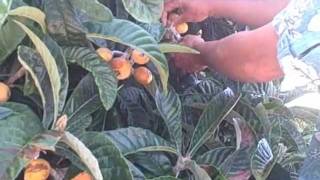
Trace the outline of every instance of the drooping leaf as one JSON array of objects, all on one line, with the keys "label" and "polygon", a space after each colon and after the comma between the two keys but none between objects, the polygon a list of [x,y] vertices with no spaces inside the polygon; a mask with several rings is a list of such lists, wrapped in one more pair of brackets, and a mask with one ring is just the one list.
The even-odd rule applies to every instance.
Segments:
[{"label": "drooping leaf", "polygon": [[14,22],[10,21],[7,21],[0,29],[0,40],[1,38],[0,45],[0,65],[4,62],[9,55],[16,49],[19,44],[24,38],[26,34],[25,34],[23,30],[18,27]]},{"label": "drooping leaf", "polygon": [[46,15],[47,30],[52,37],[61,45],[68,45],[87,46],[87,41],[85,35],[86,30],[82,25],[75,12],[70,1],[62,0],[47,0],[43,1],[44,5],[44,11]]},{"label": "drooping leaf", "polygon": [[89,34],[87,34],[87,37],[92,38],[104,39],[112,41],[129,46],[140,51],[144,53],[151,58],[152,61],[155,65],[160,75],[161,81],[164,89],[167,90],[167,83],[169,74],[168,73],[168,64],[166,59],[164,55],[159,51],[158,45],[154,38],[147,32],[139,26],[129,21],[125,20],[114,19],[108,23],[101,23],[89,22],[84,24],[88,29]]},{"label": "drooping leaf", "polygon": [[145,180],[145,177],[143,173],[132,163],[128,160],[126,160],[127,163],[130,169],[131,173],[133,176],[134,180]]},{"label": "drooping leaf", "polygon": [[150,23],[152,24],[146,23],[138,23],[140,22],[136,23],[141,26],[143,28],[158,42],[160,42],[165,34],[166,31],[165,28],[162,23]]},{"label": "drooping leaf", "polygon": [[54,101],[52,91],[52,85],[51,87],[49,76],[44,64],[39,54],[34,50],[28,47],[24,46],[20,46],[18,50],[18,59],[21,64],[28,72],[32,78],[34,83],[37,88],[38,92],[40,95],[42,101],[43,111],[43,121],[44,127],[48,128],[50,124],[54,121]]},{"label": "drooping leaf", "polygon": [[275,163],[274,156],[272,151],[266,139],[263,139],[259,141],[257,148],[254,154],[253,155],[251,162],[251,169],[254,176],[257,180],[262,180],[266,179],[269,175]]},{"label": "drooping leaf", "polygon": [[147,179],[150,180],[179,180],[177,178],[170,176],[163,176],[155,178],[151,179]]},{"label": "drooping leaf", "polygon": [[[90,172],[94,178],[94,179],[99,180],[103,180],[103,176],[101,171],[100,170],[99,163],[98,161],[92,152],[87,148],[85,144],[76,137],[70,133],[69,132],[65,132],[61,140],[61,141],[67,145],[79,156],[83,164],[87,165],[86,166],[90,171]],[[97,139],[93,139],[91,140],[95,140]]]},{"label": "drooping leaf", "polygon": [[59,141],[60,137],[58,133],[52,132],[45,132],[41,125],[41,122],[37,116],[25,105],[20,104],[16,103],[6,103],[1,105],[1,107],[11,109],[13,113],[5,117],[0,119],[0,179],[14,179],[18,176],[20,172],[29,161],[34,158],[38,156],[38,151],[34,148],[39,148],[45,150],[54,150],[55,144]]},{"label": "drooping leaf", "polygon": [[12,0],[2,0],[0,3],[0,28],[1,28],[8,15],[8,13],[10,9],[12,4]]},{"label": "drooping leaf", "polygon": [[24,17],[32,20],[38,23],[42,29],[43,32],[46,32],[45,15],[40,9],[34,7],[28,6],[22,6],[10,11],[9,14],[9,15],[14,16]]},{"label": "drooping leaf", "polygon": [[158,110],[166,124],[169,131],[170,136],[172,140],[176,144],[177,152],[180,152],[182,149],[182,115],[181,117],[182,108],[180,100],[178,94],[172,89],[170,89],[167,94],[162,93],[158,91],[156,92],[155,99]]},{"label": "drooping leaf", "polygon": [[184,53],[195,54],[199,54],[200,52],[187,46],[182,45],[178,44],[166,43],[161,43],[160,45],[159,43],[159,48],[162,53]]},{"label": "drooping leaf", "polygon": [[94,21],[103,21],[101,22],[111,21],[113,17],[112,13],[109,8],[108,8],[96,0],[70,0],[70,1],[73,6],[73,7],[77,8],[82,11],[89,16],[90,19]]},{"label": "drooping leaf", "polygon": [[192,161],[188,162],[187,168],[191,171],[194,176],[195,180],[211,180],[211,179],[207,172],[199,166],[196,162],[191,160]]},{"label": "drooping leaf", "polygon": [[218,127],[223,120],[232,110],[239,100],[241,96],[237,95],[236,97],[230,89],[226,89],[226,90],[214,97],[202,114],[196,127],[193,134],[190,145],[189,152],[192,157],[197,151],[205,142],[210,136],[209,133],[213,132],[214,129],[218,128]]},{"label": "drooping leaf", "polygon": [[115,180],[121,179],[122,180],[130,180],[132,179],[132,175],[124,157],[122,156],[120,151],[119,150],[103,133],[89,132],[88,132],[81,137],[81,141],[87,146],[98,160],[100,168],[104,178],[106,179]]},{"label": "drooping leaf", "polygon": [[216,148],[205,153],[198,157],[197,158],[196,162],[201,165],[202,164],[204,164],[212,166],[218,169],[221,167],[221,166],[225,161],[228,157],[229,156],[235,151],[235,148],[233,147],[218,147],[220,148]]},{"label": "drooping leaf", "polygon": [[160,151],[169,152],[175,154],[177,154],[176,150],[172,147],[171,143],[167,142],[167,141],[148,130],[139,128],[129,127],[130,128],[116,129],[118,130],[107,131],[106,134],[114,143],[120,150],[122,154],[127,155],[136,153],[141,152],[147,152]]},{"label": "drooping leaf", "polygon": [[134,0],[136,1],[130,0],[122,0],[123,4],[126,9],[133,17],[139,21],[147,23],[158,22],[162,14],[163,9],[164,5],[164,1],[162,0]]},{"label": "drooping leaf", "polygon": [[311,141],[310,145],[308,150],[307,157],[304,162],[303,165],[300,170],[299,176],[299,180],[316,180],[320,178],[320,174],[318,168],[319,170],[320,164],[320,160],[319,162],[320,155],[319,157],[320,151],[320,134],[318,133],[316,133]]},{"label": "drooping leaf", "polygon": [[[26,26],[20,22],[18,21],[13,21],[17,24],[24,30],[31,40],[35,46],[38,53],[39,53],[48,73],[52,89],[54,105],[54,120],[55,122],[57,115],[58,117],[59,101],[59,96],[61,85],[59,73],[57,65],[55,60],[51,53],[45,44]],[[45,127],[48,128],[50,124],[45,124]]]},{"label": "drooping leaf", "polygon": [[58,112],[60,116],[64,107],[66,100],[68,91],[69,83],[69,76],[67,63],[63,53],[62,49],[50,36],[46,35],[43,40],[46,45],[52,54],[55,59],[58,69],[60,77],[61,87],[60,85],[59,97],[59,101]]},{"label": "drooping leaf", "polygon": [[106,110],[110,109],[114,103],[117,95],[117,87],[118,83],[114,73],[110,65],[102,61],[98,55],[93,51],[88,48],[80,47],[69,47],[64,49],[64,54],[67,61],[71,63],[75,63],[81,66],[85,69],[92,73],[96,84],[98,88],[101,100]]},{"label": "drooping leaf", "polygon": [[62,114],[66,114],[68,117],[68,124],[67,128],[70,132],[74,134],[74,132],[79,130],[80,132],[84,130],[89,126],[91,122],[85,122],[91,119],[90,115],[94,112],[100,107],[102,106],[96,85],[95,85],[93,76],[90,74],[86,76],[85,76],[79,83],[70,96],[65,106],[64,110]]}]

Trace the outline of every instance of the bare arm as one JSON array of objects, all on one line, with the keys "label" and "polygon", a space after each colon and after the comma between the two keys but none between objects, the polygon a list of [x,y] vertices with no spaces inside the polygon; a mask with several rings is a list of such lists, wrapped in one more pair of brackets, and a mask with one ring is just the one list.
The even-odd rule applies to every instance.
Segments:
[{"label": "bare arm", "polygon": [[274,16],[287,6],[290,0],[213,0],[209,0],[212,5],[212,8],[209,13],[210,16],[216,16],[230,18],[239,23],[246,24],[255,27],[259,27],[271,22]]},{"label": "bare arm", "polygon": [[204,64],[217,71],[227,76],[232,79],[247,82],[264,82],[280,78],[283,74],[277,59],[277,40],[278,38],[272,25],[268,24],[253,31],[242,32],[230,36],[221,40],[201,43],[194,46],[201,52],[201,58],[204,62]]}]

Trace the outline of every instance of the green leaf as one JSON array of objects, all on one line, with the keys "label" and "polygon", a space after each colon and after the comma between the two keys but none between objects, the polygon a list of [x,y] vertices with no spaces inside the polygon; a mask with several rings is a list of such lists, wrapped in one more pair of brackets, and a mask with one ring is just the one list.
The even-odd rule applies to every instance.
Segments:
[{"label": "green leaf", "polygon": [[128,166],[125,159],[121,154],[119,150],[103,133],[89,132],[88,132],[81,137],[81,141],[87,146],[98,160],[102,174],[103,174],[104,179],[117,180],[128,180],[133,179]]},{"label": "green leaf", "polygon": [[62,0],[47,0],[43,1],[44,5],[44,11],[46,15],[47,30],[52,37],[61,45],[68,45],[73,46],[71,45],[82,46],[87,46],[88,44],[87,40],[85,36],[86,30],[82,25],[75,12],[70,1]]},{"label": "green leaf", "polygon": [[18,27],[14,22],[10,21],[7,21],[0,29],[0,40],[1,38],[0,45],[0,65],[4,62],[9,55],[13,52],[24,38],[26,34],[25,34],[23,30]]},{"label": "green leaf", "polygon": [[1,28],[7,17],[7,16],[12,4],[12,0],[2,0],[0,3],[0,28]]},{"label": "green leaf", "polygon": [[190,161],[189,163],[188,161],[187,167],[192,173],[194,176],[195,180],[211,180],[211,179],[207,172],[203,169],[194,161]]},{"label": "green leaf", "polygon": [[111,139],[124,155],[135,154],[133,153],[142,152],[147,152],[160,151],[169,152],[175,154],[177,154],[176,150],[174,149],[170,143],[150,131],[145,129],[129,127],[130,128],[126,128],[109,131],[106,132],[106,135]]},{"label": "green leaf", "polygon": [[52,131],[48,132],[44,132],[39,119],[26,105],[15,103],[6,103],[1,105],[2,108],[12,109],[13,113],[5,117],[0,119],[0,179],[14,179],[18,176],[20,172],[30,160],[36,157],[39,153],[35,150],[35,146],[44,150],[54,150],[55,145],[59,141],[60,137],[57,133]]},{"label": "green leaf", "polygon": [[137,22],[137,24],[147,31],[157,42],[160,42],[165,34],[166,32],[166,30],[163,24],[161,23],[150,23],[152,24],[146,23],[141,23]]},{"label": "green leaf", "polygon": [[79,134],[77,133],[73,133],[76,132],[83,132],[88,126],[92,122],[85,122],[91,119],[90,115],[102,106],[102,104],[99,98],[99,96],[97,88],[94,82],[94,79],[91,74],[89,74],[82,79],[74,90],[72,94],[70,96],[65,106],[65,108],[62,114],[66,114],[68,117],[68,121],[67,130],[74,134]]},{"label": "green leaf", "polygon": [[215,131],[224,119],[232,110],[239,100],[241,96],[235,96],[231,90],[230,89],[226,89],[225,91],[221,93],[214,97],[202,114],[196,127],[193,134],[190,145],[189,152],[192,157],[202,145],[207,141],[210,136],[209,133],[211,133]]},{"label": "green leaf", "polygon": [[256,180],[265,180],[269,175],[272,169],[276,162],[275,161],[273,153],[266,139],[263,139],[259,141],[257,148],[254,154],[253,155],[251,162],[251,170]]},{"label": "green leaf", "polygon": [[166,43],[161,43],[160,45],[159,43],[159,48],[162,53],[183,53],[196,54],[200,54],[200,52],[187,46],[182,45],[178,44]]},{"label": "green leaf", "polygon": [[52,92],[52,85],[51,87],[49,76],[44,64],[40,56],[36,51],[31,48],[24,46],[20,46],[18,49],[18,59],[22,66],[27,70],[29,74],[32,78],[35,85],[36,86],[39,93],[42,101],[43,111],[43,121],[44,127],[48,128],[50,125],[54,120],[54,101]]},{"label": "green leaf", "polygon": [[117,88],[118,83],[113,71],[109,64],[102,61],[98,55],[93,51],[88,48],[80,47],[69,47],[64,49],[64,55],[68,62],[72,63],[76,63],[81,66],[85,69],[92,73],[96,84],[98,87],[100,98],[106,110],[110,109],[114,103],[117,95]]},{"label": "green leaf", "polygon": [[145,177],[143,173],[132,163],[128,160],[126,160],[127,163],[133,176],[134,180],[145,180]]},{"label": "green leaf", "polygon": [[88,15],[91,20],[96,21],[103,21],[101,22],[111,21],[113,17],[112,13],[109,8],[108,8],[96,0],[70,0],[70,1],[73,6],[74,7],[84,12]]},{"label": "green leaf", "polygon": [[0,107],[0,119],[6,118],[6,117],[10,116],[13,112],[11,109],[3,107]]},{"label": "green leaf", "polygon": [[319,156],[320,152],[320,136],[319,132],[317,132],[312,139],[307,153],[307,157],[304,162],[303,165],[300,170],[299,176],[299,180],[317,180],[320,178],[320,174],[319,170],[320,166],[320,160]]},{"label": "green leaf", "polygon": [[196,162],[199,164],[204,164],[212,166],[218,169],[220,169],[221,166],[225,161],[235,150],[235,148],[233,147],[220,147],[211,150],[205,153],[198,157],[197,156]]},{"label": "green leaf", "polygon": [[[69,132],[65,132],[61,140],[61,141],[67,145],[79,156],[81,160],[86,166],[90,171],[90,172],[94,178],[94,179],[99,180],[103,180],[103,177],[101,172],[100,169],[98,161],[92,152],[87,148],[85,144],[76,137],[70,133]],[[97,139],[92,139],[92,141],[96,140]]]},{"label": "green leaf", "polygon": [[64,107],[66,100],[68,91],[69,83],[69,76],[67,63],[63,53],[62,49],[50,36],[46,35],[43,40],[46,45],[52,54],[55,59],[58,69],[60,77],[61,87],[60,85],[59,97],[59,101],[58,112],[60,116]]},{"label": "green leaf", "polygon": [[173,141],[176,144],[177,152],[180,152],[182,149],[182,115],[181,117],[182,108],[180,100],[178,94],[173,90],[175,89],[170,89],[167,94],[167,95],[158,91],[156,92],[155,99],[158,110],[160,114],[164,120],[169,131],[170,136]]},{"label": "green leaf", "polygon": [[170,176],[163,176],[155,178],[151,179],[147,179],[150,180],[179,180],[177,178]]},{"label": "green leaf", "polygon": [[42,29],[43,32],[46,32],[46,28],[45,19],[46,17],[44,13],[39,9],[34,7],[28,6],[22,6],[10,11],[9,14],[9,15],[14,16],[24,17],[32,20],[38,23]]},{"label": "green leaf", "polygon": [[164,6],[164,1],[162,0],[122,0],[123,3],[125,8],[133,17],[139,21],[147,23],[158,22],[162,14],[162,13]]},{"label": "green leaf", "polygon": [[167,84],[169,75],[168,64],[165,56],[160,51],[157,43],[154,38],[151,37],[151,35],[139,26],[129,21],[125,20],[114,19],[109,23],[99,23],[91,22],[85,23],[85,25],[90,33],[91,34],[87,34],[87,38],[97,38],[104,39],[112,41],[129,46],[142,52],[149,56],[157,68],[158,72],[159,72],[163,88],[165,91],[167,88]]},{"label": "green leaf", "polygon": [[51,53],[45,44],[40,40],[38,36],[37,36],[26,26],[20,22],[18,21],[13,21],[17,24],[24,30],[31,40],[35,46],[37,51],[40,55],[42,60],[43,60],[45,66],[48,73],[52,89],[54,105],[54,121],[55,121],[58,115],[59,103],[59,97],[61,85],[59,71],[55,60]]}]

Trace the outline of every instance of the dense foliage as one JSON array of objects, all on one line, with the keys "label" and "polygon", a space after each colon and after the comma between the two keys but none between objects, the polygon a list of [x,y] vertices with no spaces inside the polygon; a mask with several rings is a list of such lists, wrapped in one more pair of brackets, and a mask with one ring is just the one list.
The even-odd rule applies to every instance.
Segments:
[{"label": "dense foliage", "polygon": [[[279,81],[261,84],[246,84],[232,81],[214,72],[208,70],[193,74],[183,74],[171,64],[169,52],[197,53],[195,50],[176,44],[166,36],[170,30],[162,26],[159,20],[163,9],[164,0],[1,0],[0,7],[0,79],[10,85],[12,94],[9,101],[0,104],[0,179],[23,179],[23,171],[32,159],[46,159],[51,165],[50,178],[55,179],[70,179],[84,170],[97,180],[108,180],[150,179],[159,180],[190,179],[201,180],[284,179],[320,179],[319,169],[320,136],[316,133],[318,129],[319,111],[303,108],[286,108],[285,103],[297,96],[300,92],[279,93]],[[101,47],[108,47],[117,56],[129,55],[132,50],[137,50],[152,59],[146,66],[150,69],[154,77],[151,84],[140,85],[133,77],[125,80],[118,80],[111,64],[102,60],[95,50]],[[203,38],[207,40],[215,40],[245,29],[225,19],[208,18],[205,22],[189,24],[189,34],[197,34],[201,29]],[[135,63],[134,68],[141,66]]]}]

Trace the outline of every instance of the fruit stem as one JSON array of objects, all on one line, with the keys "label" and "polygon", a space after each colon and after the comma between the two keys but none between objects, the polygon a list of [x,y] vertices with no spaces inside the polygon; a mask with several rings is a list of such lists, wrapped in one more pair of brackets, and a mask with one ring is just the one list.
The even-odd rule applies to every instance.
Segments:
[{"label": "fruit stem", "polygon": [[8,79],[6,83],[8,86],[12,86],[15,82],[16,81],[22,77],[26,74],[26,72],[25,68],[21,67],[15,74]]}]

